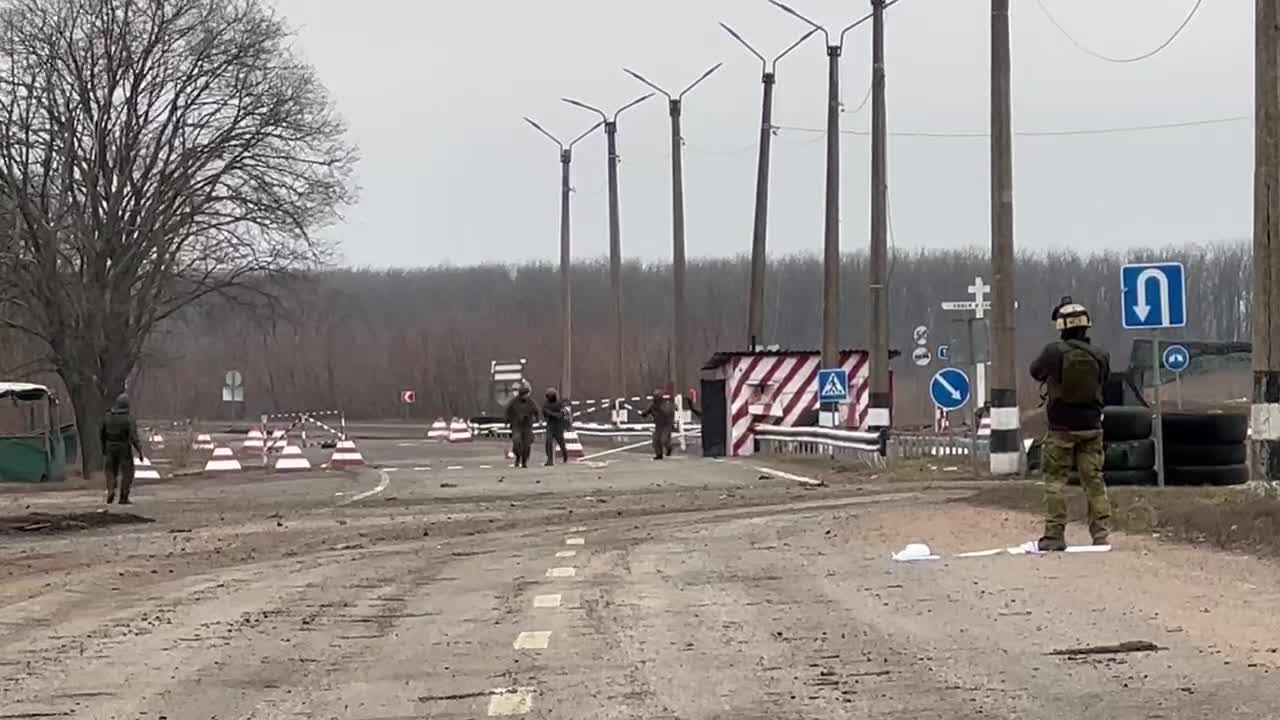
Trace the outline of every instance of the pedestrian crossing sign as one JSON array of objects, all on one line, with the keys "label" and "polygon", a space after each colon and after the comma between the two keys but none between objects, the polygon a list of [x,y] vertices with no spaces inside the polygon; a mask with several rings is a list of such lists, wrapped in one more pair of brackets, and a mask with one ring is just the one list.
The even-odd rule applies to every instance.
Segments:
[{"label": "pedestrian crossing sign", "polygon": [[819,370],[818,378],[819,396],[820,403],[847,403],[849,398],[848,385],[848,372],[842,368]]}]

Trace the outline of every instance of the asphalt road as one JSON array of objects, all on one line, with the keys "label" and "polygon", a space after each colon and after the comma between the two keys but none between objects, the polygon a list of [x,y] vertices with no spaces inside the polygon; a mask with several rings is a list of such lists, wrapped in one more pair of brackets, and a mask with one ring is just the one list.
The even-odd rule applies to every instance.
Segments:
[{"label": "asphalt road", "polygon": [[[486,717],[747,719],[824,718],[1274,718],[1280,629],[1274,610],[1280,574],[1272,563],[1120,536],[1113,553],[1087,556],[954,558],[951,553],[1013,544],[1034,536],[1035,518],[958,504],[965,491],[902,483],[873,472],[818,488],[758,468],[776,463],[716,462],[692,457],[659,462],[625,452],[568,467],[512,469],[493,442],[458,446],[388,440],[363,443],[364,455],[381,466],[356,473],[316,472],[292,476],[200,479],[140,487],[133,510],[155,522],[65,533],[0,535],[0,718],[335,718],[361,720]],[[99,509],[99,492],[0,495],[0,513]],[[949,556],[933,563],[894,563],[888,553],[920,539]],[[1050,655],[1051,651],[1144,640],[1161,648],[1152,652]]]}]

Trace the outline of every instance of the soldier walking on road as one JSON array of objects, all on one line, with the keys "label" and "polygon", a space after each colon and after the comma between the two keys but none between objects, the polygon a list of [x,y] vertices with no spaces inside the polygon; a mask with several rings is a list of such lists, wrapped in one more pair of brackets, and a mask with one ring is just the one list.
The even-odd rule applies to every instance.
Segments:
[{"label": "soldier walking on road", "polygon": [[661,460],[666,456],[670,456],[672,447],[672,430],[674,423],[674,406],[661,389],[656,389],[653,394],[650,405],[641,413],[641,417],[652,417],[654,424],[652,439],[655,456],[654,459]]},{"label": "soldier walking on road", "polygon": [[511,400],[505,411],[505,418],[511,429],[513,452],[515,456],[515,466],[527,468],[533,440],[533,425],[539,414],[539,410],[536,404],[530,397],[531,389],[528,383],[524,382],[519,389],[516,397]]},{"label": "soldier walking on road", "polygon": [[1109,354],[1091,344],[1087,335],[1091,322],[1087,310],[1066,296],[1053,312],[1053,319],[1062,339],[1046,346],[1030,367],[1030,376],[1046,385],[1048,430],[1043,445],[1045,532],[1038,545],[1041,551],[1061,551],[1066,549],[1065,530],[1068,518],[1064,491],[1072,465],[1076,467],[1087,498],[1090,534],[1094,545],[1108,544],[1110,508],[1103,475],[1104,453],[1102,424],[1103,388],[1109,375]]},{"label": "soldier walking on road", "polygon": [[542,413],[545,423],[545,438],[546,466],[554,466],[554,451],[557,444],[561,452],[562,462],[567,463],[568,458],[564,435],[569,419],[569,409],[568,404],[560,400],[556,388],[547,388]]},{"label": "soldier walking on road", "polygon": [[135,421],[131,414],[129,397],[122,393],[117,398],[114,405],[107,413],[100,431],[100,440],[104,455],[104,467],[107,483],[107,504],[114,502],[118,483],[120,494],[120,504],[130,504],[129,496],[135,472],[133,452],[142,457],[142,449]]}]

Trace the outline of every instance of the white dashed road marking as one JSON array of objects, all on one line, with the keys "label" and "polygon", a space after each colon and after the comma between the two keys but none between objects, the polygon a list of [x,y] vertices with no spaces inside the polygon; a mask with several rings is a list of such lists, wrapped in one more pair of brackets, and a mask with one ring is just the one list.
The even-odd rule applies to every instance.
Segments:
[{"label": "white dashed road marking", "polygon": [[478,468],[481,469],[492,469],[492,465],[479,465]]},{"label": "white dashed road marking", "polygon": [[527,687],[492,690],[487,714],[491,716],[520,715],[530,713],[535,688]]},{"label": "white dashed road marking", "polygon": [[565,539],[565,544],[573,546],[574,545],[584,545],[584,539],[579,537],[571,537]]},{"label": "white dashed road marking", "polygon": [[526,649],[539,650],[548,648],[551,631],[526,631],[518,634],[512,646],[517,650]]},{"label": "white dashed road marking", "polygon": [[793,474],[764,467],[753,467],[759,472],[809,485],[820,486],[825,484],[823,481],[808,477]]},{"label": "white dashed road marking", "polygon": [[419,472],[430,471],[432,467],[426,466],[421,466],[419,467],[414,467],[413,470]]},{"label": "white dashed road marking", "polygon": [[389,472],[393,469],[389,469],[379,471],[381,476],[380,482],[374,489],[354,495],[340,504],[344,505],[353,503],[381,493],[386,489],[390,481],[390,477]]},{"label": "white dashed road marking", "polygon": [[555,556],[558,558],[567,558],[574,557],[578,552],[574,550],[564,550],[562,551],[558,551]]},{"label": "white dashed road marking", "polygon": [[576,568],[572,567],[555,567],[547,570],[546,575],[548,577],[562,578],[563,577],[576,577]]},{"label": "white dashed road marking", "polygon": [[569,532],[576,533],[585,532],[588,528],[581,526],[569,528]]},{"label": "white dashed road marking", "polygon": [[464,469],[463,466],[458,466],[454,465],[456,466],[448,466],[446,469],[451,471]]},{"label": "white dashed road marking", "polygon": [[535,596],[533,604],[535,608],[551,608],[560,607],[562,600],[562,594],[548,594]]}]

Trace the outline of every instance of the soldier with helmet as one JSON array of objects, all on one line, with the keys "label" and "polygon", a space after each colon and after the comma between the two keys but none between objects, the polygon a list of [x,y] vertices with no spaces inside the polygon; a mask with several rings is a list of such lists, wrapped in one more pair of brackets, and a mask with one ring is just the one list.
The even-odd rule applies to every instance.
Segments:
[{"label": "soldier with helmet", "polygon": [[533,441],[533,426],[540,412],[538,407],[531,397],[531,387],[527,381],[522,381],[515,398],[510,401],[505,410],[505,418],[510,426],[512,439],[512,446],[516,467],[527,468]]},{"label": "soldier with helmet", "polygon": [[1065,296],[1051,315],[1061,339],[1047,344],[1029,368],[1032,378],[1044,384],[1047,391],[1046,415],[1048,428],[1043,447],[1045,530],[1038,544],[1041,551],[1061,551],[1066,549],[1065,532],[1067,521],[1065,488],[1072,465],[1076,467],[1087,499],[1090,534],[1094,545],[1108,545],[1110,507],[1103,476],[1104,453],[1102,423],[1103,389],[1110,373],[1109,354],[1092,344],[1088,336],[1091,320],[1085,307]]},{"label": "soldier with helmet", "polygon": [[661,460],[671,455],[672,447],[672,431],[674,423],[674,407],[670,399],[661,388],[654,390],[650,404],[645,410],[640,413],[642,417],[652,418],[654,425],[652,436],[652,444],[655,455],[654,460]]}]

